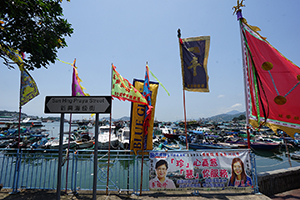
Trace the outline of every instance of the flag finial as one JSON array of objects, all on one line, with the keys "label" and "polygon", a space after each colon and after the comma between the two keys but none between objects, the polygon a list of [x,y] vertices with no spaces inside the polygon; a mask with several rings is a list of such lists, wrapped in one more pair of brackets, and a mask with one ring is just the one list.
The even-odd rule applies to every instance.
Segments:
[{"label": "flag finial", "polygon": [[234,9],[234,10],[233,14],[237,13],[238,18],[240,14],[241,17],[241,9],[239,8],[244,7],[246,6],[243,4],[243,1],[245,0],[241,0],[241,2],[238,1],[240,0],[237,0],[237,4],[235,7],[234,5],[232,9]]},{"label": "flag finial", "polygon": [[181,30],[179,29],[177,30],[178,36],[177,34],[178,38],[181,38]]}]

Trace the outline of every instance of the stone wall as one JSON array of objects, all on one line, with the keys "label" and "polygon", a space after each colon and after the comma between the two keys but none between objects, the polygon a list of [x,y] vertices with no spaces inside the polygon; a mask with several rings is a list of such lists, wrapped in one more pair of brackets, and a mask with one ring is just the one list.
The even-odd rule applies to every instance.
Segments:
[{"label": "stone wall", "polygon": [[258,181],[259,191],[264,194],[268,196],[271,196],[275,194],[291,190],[300,188],[300,167],[293,167],[291,168],[283,169],[279,170],[269,171],[261,173],[258,174]]}]

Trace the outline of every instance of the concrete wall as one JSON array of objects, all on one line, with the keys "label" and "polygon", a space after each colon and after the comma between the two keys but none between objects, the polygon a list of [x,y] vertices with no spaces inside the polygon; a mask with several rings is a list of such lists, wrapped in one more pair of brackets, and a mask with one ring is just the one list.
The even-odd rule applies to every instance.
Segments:
[{"label": "concrete wall", "polygon": [[279,170],[269,171],[261,173],[258,174],[258,181],[259,191],[264,194],[268,196],[287,191],[295,189],[300,188],[300,167],[294,167],[290,168],[284,169]]}]

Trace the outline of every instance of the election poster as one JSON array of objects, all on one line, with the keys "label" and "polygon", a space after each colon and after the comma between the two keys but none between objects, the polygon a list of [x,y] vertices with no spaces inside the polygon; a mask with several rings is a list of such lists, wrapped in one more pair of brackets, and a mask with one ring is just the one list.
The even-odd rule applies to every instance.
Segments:
[{"label": "election poster", "polygon": [[175,152],[167,152],[151,151],[149,154],[149,164],[150,168],[149,177],[149,190],[172,190],[210,188],[218,189],[231,188],[252,188],[253,183],[251,167],[250,154],[249,150],[227,151],[211,151],[197,151]]}]

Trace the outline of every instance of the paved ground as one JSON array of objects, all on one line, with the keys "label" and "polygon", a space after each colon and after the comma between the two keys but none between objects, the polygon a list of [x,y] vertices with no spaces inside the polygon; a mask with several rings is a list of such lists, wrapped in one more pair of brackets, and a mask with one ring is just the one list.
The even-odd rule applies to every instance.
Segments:
[{"label": "paved ground", "polygon": [[[219,200],[238,200],[242,199],[253,200],[300,200],[300,189],[293,190],[274,195],[275,196],[268,197],[262,194],[252,194],[251,192],[235,190],[208,191],[200,191],[198,195],[193,194],[193,191],[151,191],[143,192],[141,196],[132,194],[128,194],[124,192],[120,194],[116,192],[110,192],[107,196],[105,191],[103,192],[98,192],[96,196],[97,200],[113,200],[134,199],[157,200],[161,199],[162,200],[170,199],[171,200],[182,200],[180,199],[189,200]],[[57,199],[56,191],[52,190],[21,190],[15,194],[11,194],[12,190],[2,189],[0,192],[0,199],[7,200],[53,200]],[[77,193],[79,194],[74,196],[71,192],[66,195],[63,191],[60,197],[61,200],[92,200],[93,196],[92,192],[86,191]]]},{"label": "paved ground", "polygon": [[[262,194],[253,194],[249,192],[245,191],[231,190],[221,191],[200,191],[199,195],[194,195],[192,191],[162,191],[164,192],[156,191],[151,191],[143,192],[141,196],[132,194],[128,194],[124,192],[120,194],[116,192],[109,192],[108,196],[105,192],[98,192],[96,196],[97,200],[102,200],[106,199],[111,200],[135,199],[156,200],[160,199],[163,200],[167,199],[176,200],[184,199],[185,200],[203,200],[208,199],[212,200],[216,199],[229,200],[237,200],[241,199],[254,200],[269,200],[272,199]],[[0,199],[9,200],[50,200],[57,199],[56,191],[42,190],[22,190],[15,194],[10,194],[11,190],[2,189],[0,192]],[[70,193],[68,194],[61,194],[60,199],[64,200],[68,200],[72,199],[77,200],[92,200],[93,196],[92,192],[80,192],[76,196]],[[275,198],[279,200],[281,198]],[[300,191],[299,194],[299,199],[300,197]]]}]

